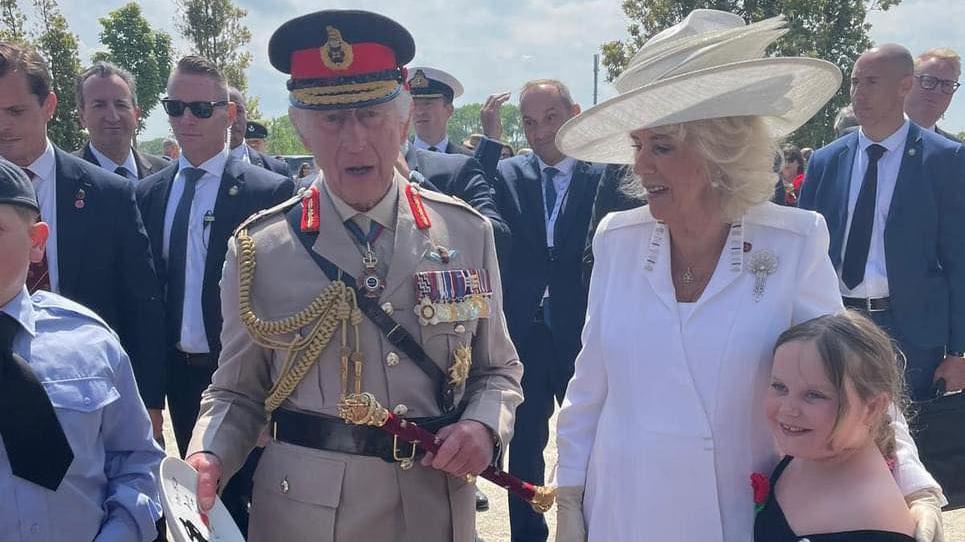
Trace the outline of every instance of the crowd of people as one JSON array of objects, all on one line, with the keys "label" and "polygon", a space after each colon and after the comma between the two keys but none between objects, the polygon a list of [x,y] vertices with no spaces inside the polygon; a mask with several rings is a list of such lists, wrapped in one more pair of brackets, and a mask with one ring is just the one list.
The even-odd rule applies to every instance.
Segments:
[{"label": "crowd of people", "polygon": [[[450,142],[446,128],[463,85],[440,67],[410,67],[416,42],[406,29],[388,17],[366,11],[324,10],[288,20],[269,39],[268,59],[288,79],[289,118],[314,162],[294,170],[264,152],[265,125],[247,119],[244,96],[210,60],[192,54],[176,61],[162,101],[173,135],[158,158],[132,146],[140,115],[131,73],[100,61],[76,76],[76,104],[89,141],[71,154],[46,137],[57,103],[47,62],[27,45],[0,41],[0,480],[0,540],[115,541],[178,539],[178,521],[163,518],[158,473],[164,446],[162,409],[168,408],[178,452],[198,473],[197,505],[208,512],[219,496],[247,540],[473,541],[476,512],[489,508],[473,477],[493,465],[538,486],[546,483],[543,453],[557,406],[558,464],[549,466],[557,504],[557,542],[637,540],[943,542],[942,507],[965,505],[964,470],[932,469],[931,449],[917,448],[914,437],[927,429],[906,407],[965,390],[965,212],[965,149],[937,125],[959,86],[960,58],[947,48],[913,56],[903,45],[884,44],[862,52],[848,78],[852,103],[837,116],[837,140],[817,149],[778,145],[823,108],[843,83],[839,67],[820,59],[765,56],[765,49],[788,30],[783,16],[749,23],[731,13],[700,9],[646,41],[614,85],[620,94],[584,112],[561,80],[533,79],[517,95],[529,153],[501,142],[500,109],[511,93],[494,93],[480,111],[484,135]],[[434,454],[374,427],[347,424],[340,408],[364,392],[401,417],[437,434]],[[512,540],[543,542],[550,536],[545,517],[520,497],[510,495]]]}]

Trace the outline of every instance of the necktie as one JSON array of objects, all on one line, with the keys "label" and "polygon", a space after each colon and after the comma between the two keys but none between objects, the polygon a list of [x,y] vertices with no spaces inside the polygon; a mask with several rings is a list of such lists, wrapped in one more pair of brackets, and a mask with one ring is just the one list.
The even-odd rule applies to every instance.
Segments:
[{"label": "necktie", "polygon": [[126,167],[122,166],[118,166],[114,171],[114,173],[121,176],[125,178],[132,179],[132,177],[131,173]]},{"label": "necktie", "polygon": [[438,152],[438,148],[434,146],[429,146],[427,150],[433,152]]},{"label": "necktie", "polygon": [[177,205],[170,234],[168,251],[167,268],[168,287],[167,296],[169,311],[169,322],[176,341],[180,340],[181,322],[182,324],[188,235],[190,212],[197,183],[205,173],[204,169],[194,168],[186,168],[182,171],[184,183],[184,188]]},{"label": "necktie", "polygon": [[[51,289],[48,264],[46,251],[45,251],[40,262],[31,262],[28,272],[26,283],[29,293],[34,293],[37,289],[50,291]],[[28,168],[22,168],[32,182],[36,185],[37,176],[33,171]]]},{"label": "necktie", "polygon": [[872,144],[867,148],[868,164],[854,209],[842,266],[842,280],[849,289],[853,289],[863,281],[870,246],[875,214],[878,170],[877,163],[887,148],[877,144]]},{"label": "necktie", "polygon": [[4,313],[0,313],[0,431],[12,471],[14,475],[53,491],[57,490],[74,457],[70,445],[58,420],[47,393],[24,359],[12,351],[13,338],[21,326],[14,318]]},{"label": "necktie", "polygon": [[555,176],[559,174],[559,170],[553,167],[546,167],[543,171],[544,197],[546,218],[549,222],[555,208],[557,197],[558,197],[554,181]]}]

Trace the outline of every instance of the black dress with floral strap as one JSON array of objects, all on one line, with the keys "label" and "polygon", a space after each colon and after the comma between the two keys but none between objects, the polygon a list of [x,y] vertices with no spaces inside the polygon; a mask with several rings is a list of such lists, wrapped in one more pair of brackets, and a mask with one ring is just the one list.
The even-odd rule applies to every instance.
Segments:
[{"label": "black dress with floral strap", "polygon": [[886,531],[872,530],[859,530],[843,532],[798,535],[792,530],[787,521],[785,515],[778,502],[774,491],[777,481],[787,466],[793,458],[787,455],[775,469],[770,478],[770,486],[771,490],[763,507],[757,515],[755,522],[755,542],[915,542],[914,538],[904,534]]}]

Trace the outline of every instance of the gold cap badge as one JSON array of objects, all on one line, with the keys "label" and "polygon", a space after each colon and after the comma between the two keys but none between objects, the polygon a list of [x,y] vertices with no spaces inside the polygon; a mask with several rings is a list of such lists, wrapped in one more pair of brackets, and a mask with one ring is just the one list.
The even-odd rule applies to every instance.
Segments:
[{"label": "gold cap badge", "polygon": [[321,57],[324,65],[330,69],[338,71],[347,69],[352,65],[354,58],[352,45],[344,41],[339,30],[331,26],[327,26],[326,30],[328,38],[321,48]]}]

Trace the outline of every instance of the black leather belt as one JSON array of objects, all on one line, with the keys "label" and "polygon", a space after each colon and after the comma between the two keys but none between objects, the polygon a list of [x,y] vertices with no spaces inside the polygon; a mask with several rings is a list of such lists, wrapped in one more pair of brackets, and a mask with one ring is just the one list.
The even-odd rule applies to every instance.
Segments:
[{"label": "black leather belt", "polygon": [[868,312],[876,312],[885,311],[890,309],[890,297],[876,298],[859,298],[843,297],[843,303],[845,307],[861,310]]},{"label": "black leather belt", "polygon": [[217,364],[217,360],[209,353],[187,353],[174,349],[174,355],[177,359],[182,360],[188,365],[192,367],[209,368],[215,368]]},{"label": "black leather belt", "polygon": [[[422,457],[424,451],[415,445],[397,439],[387,432],[377,427],[348,424],[343,419],[324,415],[306,413],[283,409],[277,409],[272,416],[272,426],[273,438],[279,441],[304,447],[356,455],[378,457],[388,462],[394,462],[406,459],[414,460]],[[459,407],[451,414],[429,418],[412,418],[406,419],[434,433],[445,426],[457,422],[462,414],[464,407]]]}]

